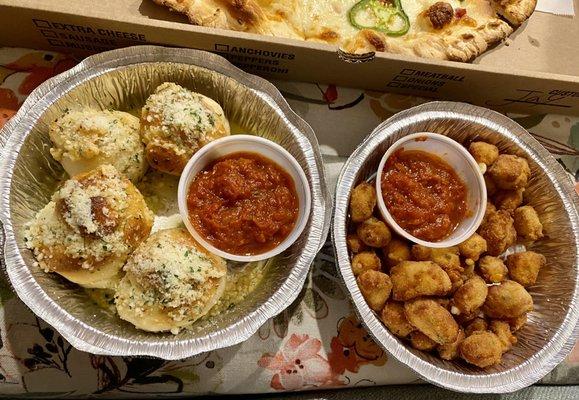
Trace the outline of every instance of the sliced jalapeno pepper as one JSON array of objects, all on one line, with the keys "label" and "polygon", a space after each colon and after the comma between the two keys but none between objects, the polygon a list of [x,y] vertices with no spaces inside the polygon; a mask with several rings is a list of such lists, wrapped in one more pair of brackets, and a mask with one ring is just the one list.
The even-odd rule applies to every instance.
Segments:
[{"label": "sliced jalapeno pepper", "polygon": [[[390,36],[401,36],[407,33],[410,27],[409,20],[401,5],[400,0],[392,0],[392,3],[387,0],[362,0],[351,8],[348,15],[351,25],[359,29],[371,29],[380,31]],[[359,20],[364,15],[370,16],[373,21],[376,21],[374,25],[366,25]],[[399,29],[395,29],[394,26],[398,22],[403,24]]]}]

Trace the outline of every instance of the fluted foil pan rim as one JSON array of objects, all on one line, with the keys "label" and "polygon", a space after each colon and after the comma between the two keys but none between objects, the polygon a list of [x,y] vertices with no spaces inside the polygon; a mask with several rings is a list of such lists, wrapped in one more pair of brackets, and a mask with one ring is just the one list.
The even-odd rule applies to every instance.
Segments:
[{"label": "fluted foil pan rim", "polygon": [[[151,356],[171,360],[186,358],[200,353],[234,345],[246,340],[252,335],[269,319],[280,313],[296,299],[304,283],[313,260],[328,235],[331,210],[331,197],[326,186],[321,155],[315,133],[309,125],[293,111],[274,85],[263,79],[240,70],[221,56],[198,50],[171,48],[156,46],[135,46],[101,53],[87,58],[73,68],[45,82],[30,94],[17,113],[0,132],[0,147],[2,154],[0,161],[0,208],[2,261],[13,288],[25,304],[37,315],[55,328],[77,349],[101,355],[132,356]],[[159,63],[192,64],[230,77],[259,94],[269,103],[280,111],[289,122],[303,136],[296,139],[306,147],[306,158],[314,161],[310,166],[312,186],[311,238],[304,247],[295,266],[278,290],[261,306],[232,325],[204,337],[182,340],[161,339],[151,343],[140,343],[119,338],[97,330],[69,314],[43,292],[32,276],[19,252],[10,218],[9,203],[12,172],[20,147],[41,114],[61,95],[89,80],[113,70],[141,63]]]},{"label": "fluted foil pan rim", "polygon": [[[468,393],[506,393],[515,391],[533,384],[542,378],[560,363],[570,352],[579,336],[579,276],[577,264],[579,257],[579,201],[571,181],[563,169],[549,152],[521,126],[506,116],[494,111],[464,103],[440,101],[423,104],[396,114],[376,127],[362,142],[345,163],[337,180],[331,234],[337,262],[338,271],[342,278],[342,283],[349,294],[357,315],[377,343],[394,357],[417,373],[426,381],[451,390]],[[454,118],[464,118],[487,125],[500,134],[518,142],[522,150],[528,154],[534,154],[557,190],[572,225],[574,242],[570,251],[575,250],[575,277],[573,297],[564,321],[551,339],[548,345],[533,356],[516,367],[499,373],[491,374],[471,375],[447,370],[436,366],[415,355],[389,332],[368,306],[359,289],[352,271],[346,241],[346,229],[350,191],[355,183],[356,174],[377,146],[415,118],[434,118],[442,114]]]}]

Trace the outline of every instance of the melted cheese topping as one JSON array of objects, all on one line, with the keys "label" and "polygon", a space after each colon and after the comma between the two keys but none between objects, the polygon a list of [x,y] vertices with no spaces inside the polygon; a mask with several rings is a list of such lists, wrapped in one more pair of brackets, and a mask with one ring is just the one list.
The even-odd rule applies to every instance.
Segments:
[{"label": "melted cheese topping", "polygon": [[358,34],[358,30],[349,23],[348,14],[350,10],[357,2],[356,0],[327,0],[325,1],[305,0],[304,25],[304,37],[306,40],[321,41],[333,41],[327,39],[332,37],[331,31],[337,35],[335,42]]},{"label": "melted cheese topping", "polygon": [[98,224],[94,221],[91,209],[92,205],[91,197],[77,181],[70,180],[65,183],[59,192],[57,197],[66,201],[71,206],[63,213],[63,217],[70,227],[71,227],[79,234],[82,226],[88,233],[96,233],[98,229]]},{"label": "melted cheese topping", "polygon": [[166,82],[160,85],[147,100],[142,112],[142,120],[146,122],[143,132],[143,139],[146,144],[153,142],[163,142],[172,144],[172,150],[178,155],[187,154],[191,149],[195,149],[209,141],[220,124],[224,124],[225,119],[224,114],[220,106],[212,100],[198,93],[193,92],[173,83]]},{"label": "melted cheese topping", "polygon": [[87,109],[67,112],[50,126],[49,134],[54,146],[49,150],[53,157],[61,163],[70,176],[89,171],[103,164],[111,164],[133,181],[139,180],[146,170],[147,166],[144,155],[144,147],[140,139],[139,130],[139,119],[131,114],[117,111],[103,111]]},{"label": "melted cheese topping", "polygon": [[[349,23],[349,10],[360,1],[357,0],[258,0],[259,4],[264,8],[269,21],[285,21],[301,39],[341,44],[356,36],[361,31]],[[410,28],[408,33],[400,37],[391,37],[391,40],[404,41],[416,34],[427,32],[436,32],[443,35],[445,30],[435,30],[428,19],[423,14],[432,5],[440,0],[401,0],[401,4],[410,21]],[[485,0],[444,0],[454,8],[452,9],[463,8],[467,10],[467,16],[478,21],[485,21],[496,16],[489,2]],[[278,32],[274,23],[273,35],[288,37],[284,30]]]}]

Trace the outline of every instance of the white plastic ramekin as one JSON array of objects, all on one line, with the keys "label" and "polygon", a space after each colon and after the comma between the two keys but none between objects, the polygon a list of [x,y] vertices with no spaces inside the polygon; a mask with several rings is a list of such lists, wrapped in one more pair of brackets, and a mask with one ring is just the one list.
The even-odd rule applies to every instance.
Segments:
[{"label": "white plastic ramekin", "polygon": [[[193,237],[204,247],[211,252],[225,259],[242,262],[250,262],[268,259],[282,252],[291,246],[298,238],[305,227],[309,218],[311,203],[311,194],[308,181],[303,170],[295,158],[281,146],[267,139],[258,136],[237,134],[225,137],[211,142],[200,149],[188,162],[181,175],[178,188],[178,205],[181,216],[187,228]],[[298,217],[293,229],[284,241],[274,248],[266,252],[253,255],[239,255],[229,253],[217,248],[205,240],[195,229],[189,218],[187,203],[187,197],[190,184],[198,173],[213,161],[236,152],[247,152],[256,153],[276,163],[291,176],[294,182],[299,204]]]},{"label": "white plastic ramekin", "polygon": [[[398,234],[413,242],[432,248],[442,248],[456,245],[464,241],[474,234],[480,225],[485,213],[487,199],[484,179],[477,163],[464,146],[456,141],[440,134],[424,132],[409,135],[400,139],[388,148],[381,160],[377,171],[376,180],[377,202],[381,214],[387,223]],[[430,242],[415,237],[401,227],[394,219],[386,207],[381,190],[381,179],[385,163],[392,154],[402,148],[406,150],[419,150],[433,154],[441,158],[451,166],[466,185],[468,191],[467,196],[468,216],[460,222],[453,232],[443,240],[436,242]]]}]

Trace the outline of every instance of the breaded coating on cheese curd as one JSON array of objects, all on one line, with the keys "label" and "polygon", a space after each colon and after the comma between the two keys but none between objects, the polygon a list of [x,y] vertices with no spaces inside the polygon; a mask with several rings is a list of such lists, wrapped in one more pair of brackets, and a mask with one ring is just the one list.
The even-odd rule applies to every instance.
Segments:
[{"label": "breaded coating on cheese curd", "polygon": [[516,190],[526,188],[531,172],[527,160],[519,156],[508,154],[501,154],[489,168],[487,172],[499,189],[508,190]]},{"label": "breaded coating on cheese curd", "polygon": [[67,173],[71,176],[90,171],[102,165],[109,164],[113,166],[133,182],[138,182],[146,172],[148,166],[144,154],[145,150],[140,138],[139,129],[139,119],[129,113],[118,111],[83,109],[85,110],[69,111],[50,125],[49,134],[53,146],[50,150],[53,157],[60,162]]},{"label": "breaded coating on cheese curd", "polygon": [[146,157],[152,167],[166,173],[174,175],[180,175],[191,156],[207,143],[230,134],[230,127],[222,109],[218,103],[206,96],[189,90],[174,83],[165,82],[156,88],[155,92],[148,97],[141,113],[141,138],[146,146]]},{"label": "breaded coating on cheese curd", "polygon": [[536,211],[532,206],[526,205],[527,206],[520,207],[514,210],[514,226],[519,236],[527,240],[534,241],[540,239],[544,236],[543,231],[543,226]]}]

